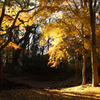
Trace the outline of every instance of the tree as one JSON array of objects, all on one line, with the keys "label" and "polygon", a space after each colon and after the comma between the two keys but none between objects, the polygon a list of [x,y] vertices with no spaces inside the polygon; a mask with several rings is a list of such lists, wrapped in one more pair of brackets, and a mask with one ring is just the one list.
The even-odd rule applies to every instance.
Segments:
[{"label": "tree", "polygon": [[[21,31],[23,29],[25,32],[25,28],[28,24],[30,26],[34,23],[36,22],[35,18],[32,17],[37,16],[37,13],[41,13],[39,12],[43,10],[46,8],[48,8],[48,6],[41,6],[40,4],[40,7],[37,3],[37,1],[33,3],[31,0],[27,0],[29,1],[25,0],[24,1],[22,0],[3,0],[5,1],[0,1],[1,8],[0,9],[1,11],[0,15],[1,13],[0,22],[0,38],[1,36],[2,40],[5,40],[0,44],[2,44],[0,48],[0,56],[5,47],[7,47],[7,45],[12,41],[13,33],[14,35],[13,30],[13,29],[17,28],[18,26]],[[0,70],[4,69],[3,68],[3,66],[0,66]],[[3,65],[1,59],[0,62],[1,60],[1,65]],[[32,6],[33,6],[33,8],[28,8]],[[0,72],[2,72],[1,70]]]},{"label": "tree", "polygon": [[[99,83],[98,78],[98,74],[97,63],[97,59],[96,46],[96,41],[95,28],[95,21],[96,17],[95,19],[96,15],[96,10],[97,0],[94,0],[94,2],[91,0],[89,0],[90,12],[90,19],[91,31],[92,35],[91,36],[92,40],[91,41],[91,56],[92,70],[92,84],[93,86],[97,86]],[[91,5],[95,4],[94,5],[94,6]]]},{"label": "tree", "polygon": [[[1,12],[0,23],[0,33],[1,41],[0,54],[4,49],[12,40],[14,34],[13,30],[16,28],[19,28],[19,30],[23,30],[23,34],[25,33],[26,29],[24,28],[27,26],[31,26],[38,23],[40,24],[43,30],[42,35],[43,33],[43,37],[41,39],[41,44],[44,45],[48,45],[48,54],[50,54],[50,56],[49,63],[53,63],[52,67],[57,66],[60,62],[64,61],[68,62],[68,60],[73,53],[77,52],[80,54],[84,53],[83,54],[83,67],[85,64],[85,50],[87,50],[87,45],[90,45],[91,41],[90,36],[92,30],[92,45],[91,54],[93,69],[93,77],[97,77],[97,67],[93,67],[98,63],[93,59],[97,57],[95,55],[96,51],[95,32],[96,30],[96,36],[99,31],[97,33],[97,29],[95,25],[95,15],[100,6],[95,6],[99,3],[96,2],[99,0],[90,1],[89,4],[87,0],[35,0],[35,3],[30,0],[6,0],[0,2],[1,8],[0,7]],[[93,83],[94,87],[98,83],[98,79],[94,78],[93,79]],[[28,33],[24,35],[28,35],[25,37],[29,37],[29,34]],[[28,42],[26,42],[24,47],[22,48],[26,47],[27,43]],[[77,49],[75,48],[75,44],[77,44]],[[34,6],[31,10],[30,6]],[[49,23],[45,23],[46,19]],[[50,43],[51,47],[49,50],[49,45]],[[87,44],[86,41],[90,41]],[[2,61],[0,60],[1,61],[1,65],[2,65]],[[25,41],[29,40],[25,39]],[[51,19],[50,21],[47,20]],[[90,25],[91,26],[91,30],[90,27]],[[83,51],[83,52],[80,51],[84,50]],[[85,67],[82,68],[85,69]],[[82,71],[85,72],[85,71],[86,70]],[[85,84],[85,82],[82,83]],[[90,11],[90,16],[89,14]],[[2,66],[1,69],[2,71]],[[90,24],[91,21],[91,25]]]},{"label": "tree", "polygon": [[[94,15],[96,14],[98,7],[99,6],[95,6],[98,4],[96,0],[92,3],[91,3],[92,1],[90,0],[91,5],[94,5],[94,8],[88,7],[90,6],[86,3],[89,1],[84,0],[78,1],[72,0],[68,2],[65,0],[66,3],[62,3],[63,1],[61,2],[59,7],[63,8],[58,10],[57,10],[59,15],[59,11],[63,11],[62,12],[63,17],[59,19],[57,18],[55,18],[55,19],[57,23],[56,24],[53,20],[51,25],[50,23],[49,25],[48,23],[47,28],[48,29],[44,28],[45,33],[44,31],[43,41],[45,41],[45,40],[48,36],[53,39],[52,46],[50,50],[48,52],[50,55],[50,63],[53,63],[53,66],[55,66],[60,63],[61,60],[62,62],[62,55],[65,59],[66,55],[65,56],[65,57],[63,56],[64,52],[65,52],[69,49],[70,51],[69,47],[70,47],[67,43],[68,43],[72,46],[73,42],[69,43],[68,41],[68,38],[71,41],[75,39],[78,43],[82,43],[83,41],[83,45],[81,45],[81,47],[83,46],[83,79],[83,83],[81,84],[85,84],[85,64],[86,60],[85,55],[85,49],[90,48],[87,50],[90,50],[91,38],[90,39],[91,32],[90,27],[92,26],[92,44],[91,54],[92,54],[91,58],[96,57],[94,54],[95,53],[96,55],[95,34],[94,34],[95,28],[95,17]],[[92,66],[94,74],[92,72],[93,77],[95,72],[95,78],[97,75],[97,68]],[[97,84],[98,78],[98,77],[94,79],[93,79]],[[95,64],[97,67],[96,63],[97,64],[95,60],[92,59],[92,62],[95,62]],[[95,82],[92,82],[93,86],[95,86],[94,83]],[[83,27],[81,27],[81,24],[83,24]],[[67,38],[64,40],[63,40],[66,36]],[[95,31],[97,32],[96,34],[98,34],[97,30]],[[67,42],[62,42],[66,40]],[[63,23],[61,26],[61,22]],[[58,52],[61,50],[62,52]],[[93,63],[91,64],[94,66]],[[66,27],[63,26],[66,25]],[[88,41],[88,43],[85,42]],[[68,48],[67,47],[69,48],[67,49],[64,48]],[[64,49],[66,50],[64,51],[63,51]],[[88,9],[91,8],[90,10]],[[89,14],[90,11],[90,16]],[[91,21],[91,26],[90,24]],[[66,45],[65,47],[63,46]],[[91,16],[91,20],[90,18]],[[69,35],[70,33],[70,37]],[[58,24],[60,25],[57,25]]]},{"label": "tree", "polygon": [[[32,28],[35,26],[26,26],[25,30],[26,28],[26,31],[23,37],[19,39],[19,40],[15,43],[19,45],[20,44],[21,49],[18,49],[14,51],[12,62],[10,65],[9,69],[10,73],[14,73],[14,69],[16,64],[17,66],[18,62],[21,52],[25,50],[29,40],[30,40],[29,37],[32,32],[34,34],[32,30]],[[17,34],[18,34],[18,33],[17,32]]]}]

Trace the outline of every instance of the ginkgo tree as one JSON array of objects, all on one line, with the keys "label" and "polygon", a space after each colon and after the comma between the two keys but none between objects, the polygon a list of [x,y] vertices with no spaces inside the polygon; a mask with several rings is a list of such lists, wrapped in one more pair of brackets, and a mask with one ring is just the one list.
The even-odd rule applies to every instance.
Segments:
[{"label": "ginkgo tree", "polygon": [[[91,28],[90,26],[96,23],[91,21],[95,20],[95,16],[94,18],[93,16],[91,20],[91,17],[95,14],[98,9],[98,5],[97,7],[96,5],[98,4],[98,0],[95,0],[93,1],[95,7],[94,8],[92,8],[92,10],[96,9],[95,13],[92,15],[90,10],[91,10],[89,6],[92,1],[90,2],[84,0],[78,1],[73,0],[69,1],[68,0],[64,0],[62,4],[62,1],[58,7],[63,9],[59,9],[58,12],[58,14],[60,10],[63,14],[63,18],[62,16],[61,20],[57,20],[57,18],[56,17],[56,21],[57,22],[53,21],[45,26],[45,29],[43,26],[43,36],[41,42],[42,45],[45,45],[45,42],[44,42],[47,38],[48,37],[52,38],[53,42],[51,42],[52,46],[50,50],[47,52],[50,56],[49,63],[53,63],[53,67],[60,63],[62,60],[62,58],[66,58],[70,55],[68,55],[68,49],[70,52],[70,46],[72,47],[73,42],[72,41],[72,40],[76,40],[74,42],[82,43],[83,45],[83,79],[83,83],[81,84],[85,84],[85,61],[86,63],[85,56],[85,49],[92,50],[91,48]],[[92,74],[93,75],[92,80],[94,80],[92,84],[94,85],[92,86],[96,86],[98,82],[97,66],[95,67],[92,67],[92,70],[94,70]],[[99,34],[99,30],[100,29],[96,28],[96,34]],[[92,53],[90,54],[94,54],[95,51],[91,51]],[[95,31],[95,27],[91,27],[94,29]],[[92,55],[91,58],[93,58],[94,59]],[[55,1],[51,2],[54,3]],[[78,48],[79,50],[81,49],[79,48]],[[91,22],[92,24],[89,23]],[[66,28],[65,26],[66,24]],[[97,25],[96,27],[98,27]],[[93,42],[94,39],[92,41]],[[70,44],[69,42],[70,40]],[[91,65],[93,66],[93,64]],[[95,74],[95,78],[94,76]],[[94,33],[95,35],[95,32]],[[92,44],[93,45],[94,43]]]},{"label": "ginkgo tree", "polygon": [[[94,22],[95,25],[95,20],[93,20],[93,19],[95,16],[94,16],[98,10],[99,8],[98,4],[98,0],[95,0],[89,2],[86,0],[32,0],[2,0],[0,3],[1,6],[0,11],[1,11],[0,16],[0,38],[2,41],[1,40],[0,54],[8,44],[11,43],[12,38],[14,33],[13,34],[13,29],[17,27],[24,32],[26,31],[25,28],[28,24],[30,26],[33,24],[37,22],[41,24],[42,27],[43,25],[43,35],[41,44],[43,45],[47,42],[44,41],[47,41],[47,38],[51,38],[52,40],[51,45],[52,43],[52,46],[50,50],[47,52],[51,55],[50,62],[51,64],[52,62],[54,67],[62,61],[67,59],[73,52],[70,52],[73,48],[75,53],[76,52],[79,50],[81,50],[81,48],[77,48],[77,50],[75,50],[75,44],[82,44],[83,42],[83,48],[87,49],[86,48],[91,44],[91,29],[93,30],[94,29],[95,30],[95,26],[93,27],[92,27]],[[49,19],[47,18],[51,18],[52,19],[50,23],[44,26],[45,22],[44,20]],[[95,86],[98,82],[97,83],[95,79],[92,84]],[[94,4],[94,8],[90,9],[91,7],[91,2]],[[97,77],[97,71],[92,73],[94,77],[94,73]],[[0,56],[0,66],[1,64],[2,66],[2,61]],[[3,67],[1,66],[0,71],[2,72]],[[95,52],[96,51],[92,51],[93,55]],[[95,31],[93,31],[92,33],[96,34],[95,33]],[[96,32],[99,32],[97,28]],[[92,67],[94,69],[98,67]],[[88,41],[89,41],[89,43],[85,43]],[[93,14],[94,17],[91,17]],[[93,23],[92,24],[92,19],[93,21]],[[87,38],[88,36],[89,38],[89,39]],[[82,53],[85,54],[85,53],[86,52]],[[93,64],[92,64],[93,66],[95,65]],[[96,84],[94,83],[95,81],[96,83]],[[89,6],[90,4],[90,8]]]},{"label": "ginkgo tree", "polygon": [[[0,36],[1,42],[0,51],[0,55],[2,51],[6,48],[9,43],[11,43],[12,39],[14,32],[13,34],[13,29],[17,28],[18,26],[21,31],[23,29],[24,31],[23,32],[27,31],[25,29],[25,28],[27,25],[31,26],[32,24],[37,22],[40,18],[41,20],[41,21],[47,18],[46,17],[46,16],[50,16],[51,12],[52,14],[52,10],[54,11],[55,9],[55,11],[61,8],[59,6],[58,8],[58,3],[60,6],[61,0],[60,2],[54,1],[56,2],[52,5],[51,1],[33,0],[34,1],[30,0],[3,0],[1,1],[0,2]],[[0,75],[1,77],[3,67],[3,63],[1,58],[1,54],[0,57],[0,73],[1,71]],[[48,14],[44,12],[47,12],[48,10]],[[45,1],[45,5],[44,3]],[[45,14],[45,18],[44,16]]]}]

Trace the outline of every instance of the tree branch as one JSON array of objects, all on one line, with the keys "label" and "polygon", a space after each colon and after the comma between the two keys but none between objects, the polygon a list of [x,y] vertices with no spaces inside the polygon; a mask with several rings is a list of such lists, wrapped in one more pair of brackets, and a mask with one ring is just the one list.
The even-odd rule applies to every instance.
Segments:
[{"label": "tree branch", "polygon": [[5,1],[3,5],[2,12],[0,19],[0,28],[4,17],[5,9],[6,0]]},{"label": "tree branch", "polygon": [[1,46],[3,47],[0,48],[0,54],[4,48],[8,45],[11,40],[13,35],[12,31],[10,31],[9,36],[9,38],[5,44]]}]

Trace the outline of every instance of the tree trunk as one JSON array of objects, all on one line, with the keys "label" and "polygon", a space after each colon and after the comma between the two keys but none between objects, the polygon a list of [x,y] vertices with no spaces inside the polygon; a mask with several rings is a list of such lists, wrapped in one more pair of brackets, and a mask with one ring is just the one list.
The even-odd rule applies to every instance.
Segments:
[{"label": "tree trunk", "polygon": [[15,51],[13,55],[13,59],[12,62],[9,67],[8,70],[9,73],[14,74],[15,65],[19,64],[18,63],[18,61],[20,54],[20,52],[23,50],[19,49]]},{"label": "tree trunk", "polygon": [[96,50],[96,46],[94,45],[92,45],[91,55],[92,67],[92,86],[97,86],[99,83],[98,78],[98,74],[97,61]]},{"label": "tree trunk", "polygon": [[85,48],[83,46],[83,63],[82,76],[82,84],[83,86],[86,82],[85,72],[86,66],[86,61],[85,52]]},{"label": "tree trunk", "polygon": [[28,48],[28,57],[30,53],[30,38],[28,36],[28,44],[27,42]]},{"label": "tree trunk", "polygon": [[47,40],[48,46],[48,52],[50,47],[50,46],[49,42],[50,44],[50,38],[48,36],[48,42]]},{"label": "tree trunk", "polygon": [[2,89],[3,85],[3,81],[2,77],[3,71],[3,62],[1,58],[1,54],[0,56],[0,91]]},{"label": "tree trunk", "polygon": [[42,49],[41,53],[42,51],[42,57],[44,53],[44,47],[43,45]]},{"label": "tree trunk", "polygon": [[[15,64],[16,66],[18,63],[18,59],[19,61],[20,54],[22,50],[22,49],[17,49],[14,54],[13,59],[8,71],[11,73],[14,73]],[[29,40],[29,36],[31,32],[32,28],[28,26],[26,28],[27,32],[26,32],[24,37],[23,40],[24,41],[23,43],[20,47],[24,48],[23,49],[24,50],[25,50]],[[19,41],[20,41],[20,40],[19,39]]]},{"label": "tree trunk", "polygon": [[[95,6],[94,9],[92,5],[93,3],[92,2],[94,1],[90,0],[89,0],[90,10],[90,18],[91,30],[92,36],[91,34],[92,39],[91,44],[91,56],[92,70],[92,86],[97,86],[99,83],[98,79],[98,75],[97,62],[96,48],[96,41],[95,28]],[[95,0],[95,2],[96,2],[96,1]]]},{"label": "tree trunk", "polygon": [[86,81],[85,73],[86,67],[86,58],[85,53],[84,42],[85,44],[84,39],[84,34],[83,27],[83,23],[82,25],[82,35],[83,47],[83,62],[82,75],[82,85],[85,85]]},{"label": "tree trunk", "polygon": [[76,53],[76,83],[77,85],[77,80],[78,68],[78,53]]},{"label": "tree trunk", "polygon": [[0,55],[0,80],[2,78],[3,68],[3,62]]}]

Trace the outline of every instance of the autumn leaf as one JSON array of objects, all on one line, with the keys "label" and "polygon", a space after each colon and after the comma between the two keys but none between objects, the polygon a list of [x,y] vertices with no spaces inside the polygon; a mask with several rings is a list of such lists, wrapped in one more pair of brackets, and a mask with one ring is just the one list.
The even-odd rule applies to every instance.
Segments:
[{"label": "autumn leaf", "polygon": [[19,49],[23,49],[16,44],[12,42],[10,42],[7,46],[7,48],[12,48],[12,46],[15,50]]}]

